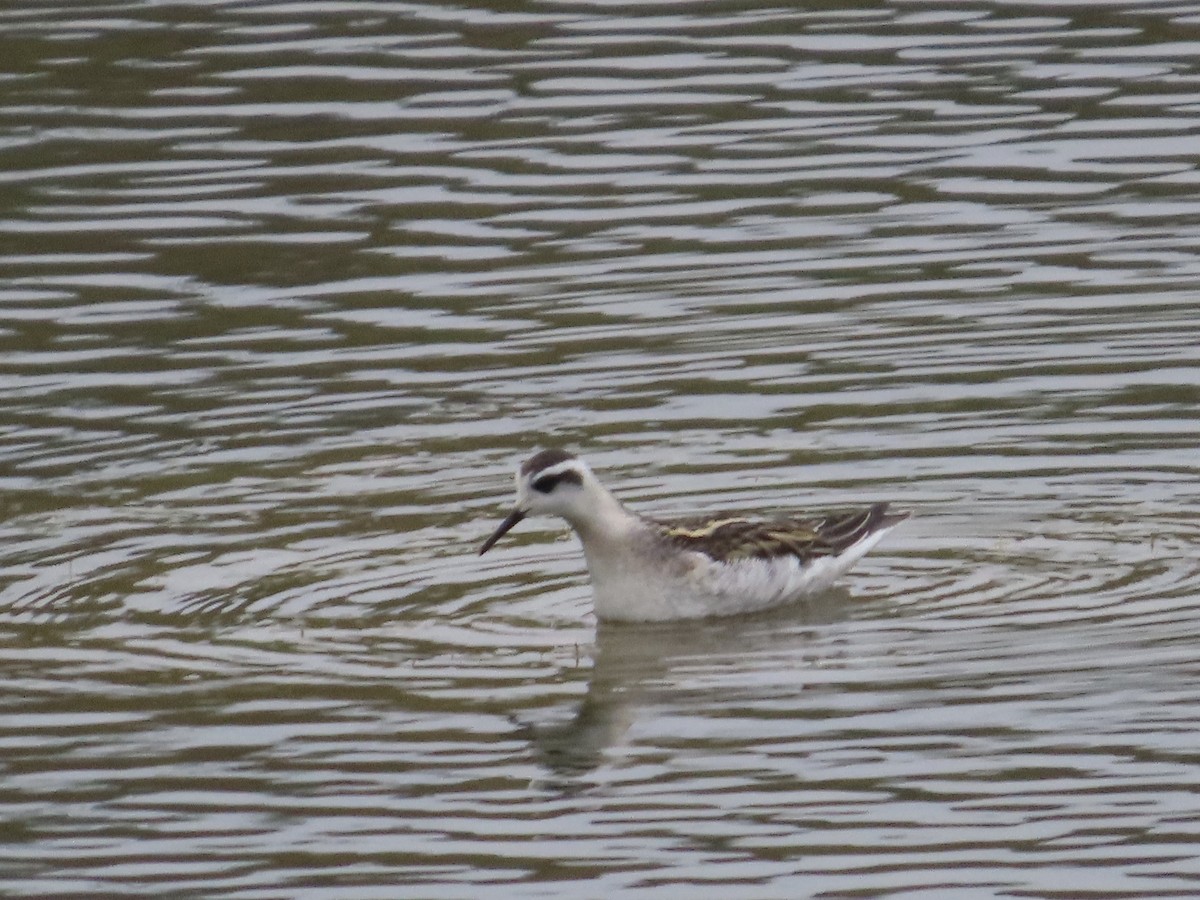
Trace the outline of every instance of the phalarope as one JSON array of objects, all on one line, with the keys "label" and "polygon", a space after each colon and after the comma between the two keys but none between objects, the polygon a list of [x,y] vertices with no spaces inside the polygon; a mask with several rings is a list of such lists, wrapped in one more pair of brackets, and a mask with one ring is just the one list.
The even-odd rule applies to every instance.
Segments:
[{"label": "phalarope", "polygon": [[517,505],[479,549],[482,555],[523,518],[532,514],[552,514],[566,519],[581,540],[593,586],[596,616],[601,620],[660,621],[729,615],[759,610],[794,601],[825,590],[909,513],[888,513],[886,502],[846,514],[811,517],[748,518],[733,514],[669,522],[643,517],[628,510],[599,482],[586,462],[561,449],[546,449],[525,460],[516,473]]}]

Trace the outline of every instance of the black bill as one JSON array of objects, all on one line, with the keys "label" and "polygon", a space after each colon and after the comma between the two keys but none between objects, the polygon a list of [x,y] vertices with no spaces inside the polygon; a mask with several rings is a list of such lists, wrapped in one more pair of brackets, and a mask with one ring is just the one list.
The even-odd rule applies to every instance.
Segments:
[{"label": "black bill", "polygon": [[525,517],[526,512],[518,508],[513,510],[500,524],[494,533],[484,542],[479,551],[479,555],[486,553],[500,538]]}]

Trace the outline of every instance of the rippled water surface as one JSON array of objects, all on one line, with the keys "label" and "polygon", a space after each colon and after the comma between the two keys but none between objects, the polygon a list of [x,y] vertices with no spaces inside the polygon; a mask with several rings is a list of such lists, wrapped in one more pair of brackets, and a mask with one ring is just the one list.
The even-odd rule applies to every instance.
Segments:
[{"label": "rippled water surface", "polygon": [[[1200,6],[1190,3],[738,5],[731,4],[110,3],[6,5],[0,17],[0,893],[32,897],[139,895],[218,898],[533,897],[1193,897],[1200,893],[1200,38]],[[635,509],[664,513],[836,506],[888,499],[916,513],[833,591],[808,606],[733,621],[647,628],[596,625],[580,552],[554,521],[527,521],[485,558],[474,552],[510,503],[512,466],[548,443],[577,449]]]}]

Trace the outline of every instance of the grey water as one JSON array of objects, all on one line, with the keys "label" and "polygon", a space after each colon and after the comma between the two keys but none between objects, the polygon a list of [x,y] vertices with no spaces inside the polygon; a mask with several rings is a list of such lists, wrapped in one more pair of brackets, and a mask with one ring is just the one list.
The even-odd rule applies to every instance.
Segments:
[{"label": "grey water", "polygon": [[[1196,897],[1200,880],[1200,5],[1174,2],[785,5],[556,3],[214,2],[178,5],[116,2],[8,4],[0,17],[0,892],[13,897],[394,898]],[[510,504],[512,467],[548,444],[579,451],[617,494],[641,512],[828,509],[887,499],[915,513],[831,592],[810,604],[739,619],[648,628],[596,625],[581,554],[559,522],[528,520],[484,558],[474,552]]]}]

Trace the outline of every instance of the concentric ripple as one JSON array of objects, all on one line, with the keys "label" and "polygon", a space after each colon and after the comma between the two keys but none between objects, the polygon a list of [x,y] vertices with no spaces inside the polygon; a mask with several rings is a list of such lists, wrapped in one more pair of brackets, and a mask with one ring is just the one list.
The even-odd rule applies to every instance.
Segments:
[{"label": "concentric ripple", "polygon": [[[739,7],[581,3],[465,7],[371,2],[149,4],[118,1],[95,6],[35,4],[0,11],[0,556],[0,879],[6,896],[339,897],[883,897],[1193,897],[1197,891],[1200,555],[1197,102],[1200,17],[1183,5]],[[622,498],[641,511],[825,508],[887,499],[916,513],[832,592],[803,608],[691,626],[597,627],[579,549],[558,523],[528,520],[484,558],[474,552],[510,501],[512,466],[538,446],[578,449]]]}]

